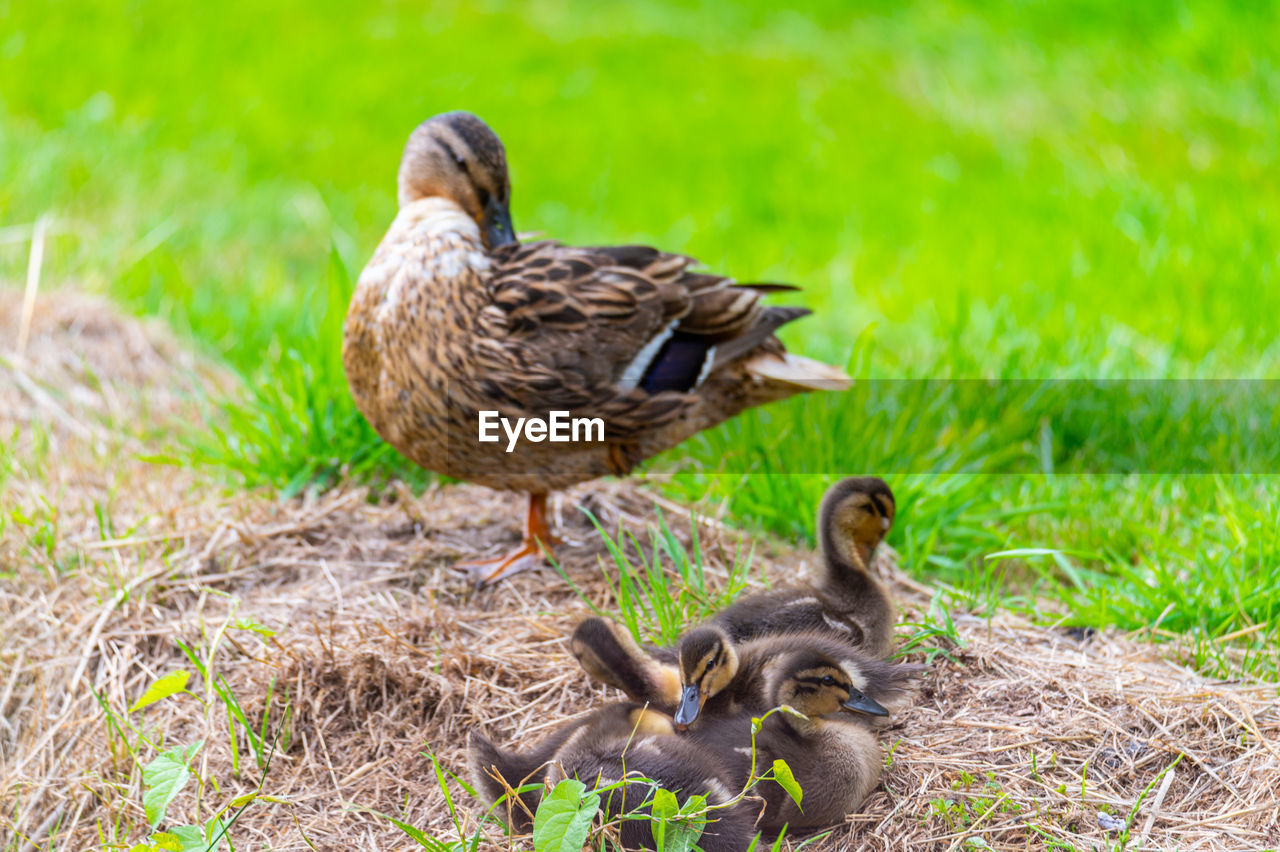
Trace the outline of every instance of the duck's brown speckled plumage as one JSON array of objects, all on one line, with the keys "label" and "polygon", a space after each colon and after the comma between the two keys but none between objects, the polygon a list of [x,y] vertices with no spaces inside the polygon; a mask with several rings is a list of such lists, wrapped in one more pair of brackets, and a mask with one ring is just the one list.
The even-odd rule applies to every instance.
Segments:
[{"label": "duck's brown speckled plumage", "polygon": [[[845,377],[836,369],[785,353],[772,331],[808,310],[764,305],[760,298],[778,285],[740,285],[727,278],[692,271],[693,259],[640,246],[573,247],[550,241],[489,246],[479,206],[494,200],[487,190],[473,190],[478,167],[457,151],[487,133],[481,146],[489,162],[484,184],[506,194],[505,156],[497,139],[475,117],[454,113],[423,124],[411,139],[401,170],[401,209],[358,282],[347,318],[342,356],[356,404],[386,441],[424,468],[492,487],[541,494],[607,474],[625,474],[633,465],[743,411],[810,388],[839,386]],[[554,409],[605,421],[605,441],[580,443],[522,442],[515,454],[506,452],[506,440],[484,444],[477,440],[479,411],[496,409],[505,417],[545,417]],[[661,390],[637,381],[635,362],[647,363],[670,337],[716,345],[692,386]],[[463,176],[434,174],[448,167],[447,156],[422,154],[433,132],[456,160]]]},{"label": "duck's brown speckled plumage", "polygon": [[[347,319],[344,360],[356,404],[383,437],[412,460],[426,468],[496,488],[531,491],[553,490],[611,473],[623,473],[634,464],[750,407],[791,395],[803,388],[752,375],[744,358],[712,372],[695,392],[622,390],[617,383],[624,368],[647,342],[677,319],[679,330],[705,330],[727,339],[752,328],[770,311],[790,311],[761,305],[759,290],[734,286],[729,279],[687,271],[693,259],[641,247],[579,248],[543,241],[486,253],[475,224],[450,201],[431,197],[404,206],[361,277]],[[504,443],[477,442],[478,412],[497,409],[509,417],[546,417],[550,410],[569,410],[574,416],[603,418],[607,434],[605,443],[523,444],[519,453],[507,454]],[[756,346],[751,357],[782,357],[782,345],[770,335]]]}]

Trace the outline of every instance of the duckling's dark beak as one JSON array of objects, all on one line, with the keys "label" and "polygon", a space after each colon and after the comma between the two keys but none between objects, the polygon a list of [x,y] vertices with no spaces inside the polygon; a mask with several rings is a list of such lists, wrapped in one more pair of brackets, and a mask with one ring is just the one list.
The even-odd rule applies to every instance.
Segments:
[{"label": "duckling's dark beak", "polygon": [[890,715],[889,711],[873,699],[853,689],[849,698],[842,706],[848,710],[874,716],[886,717]]},{"label": "duckling's dark beak", "polygon": [[684,688],[681,701],[673,717],[676,729],[683,731],[698,718],[701,706],[701,696],[697,685],[691,685]]},{"label": "duckling's dark beak", "polygon": [[499,201],[495,196],[490,196],[481,216],[480,224],[483,241],[487,249],[491,252],[501,247],[515,243],[516,240],[508,202]]}]

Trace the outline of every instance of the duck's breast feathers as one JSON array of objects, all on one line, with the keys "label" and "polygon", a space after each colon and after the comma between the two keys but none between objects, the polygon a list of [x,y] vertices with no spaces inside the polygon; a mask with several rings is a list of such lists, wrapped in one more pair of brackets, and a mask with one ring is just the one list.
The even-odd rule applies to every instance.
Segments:
[{"label": "duck's breast feathers", "polygon": [[761,300],[764,293],[787,288],[783,285],[741,285],[726,277],[690,271],[694,259],[643,246],[571,247],[547,240],[503,249],[493,255],[490,301],[482,319],[488,335],[517,369],[520,387],[543,388],[557,375],[578,409],[627,401],[634,405],[659,396],[692,394],[715,371],[758,350],[777,354],[782,350],[772,333],[784,323],[808,313],[806,309],[765,306]]}]

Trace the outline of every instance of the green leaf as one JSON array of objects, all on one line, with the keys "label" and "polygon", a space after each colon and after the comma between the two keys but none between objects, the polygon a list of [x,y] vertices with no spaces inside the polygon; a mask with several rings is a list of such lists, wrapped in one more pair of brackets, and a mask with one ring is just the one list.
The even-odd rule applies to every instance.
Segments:
[{"label": "green leaf", "polygon": [[705,817],[706,798],[699,795],[691,796],[683,806],[678,806],[675,794],[660,788],[654,792],[651,813],[654,823],[652,828],[658,849],[662,852],[691,852],[702,835],[707,821]]},{"label": "green leaf", "polygon": [[801,806],[802,790],[787,762],[782,759],[775,759],[773,763],[773,771],[774,779],[790,796],[799,808]]},{"label": "green leaf", "polygon": [[654,793],[650,808],[651,817],[653,822],[652,831],[659,852],[669,852],[669,847],[667,841],[667,833],[670,828],[674,835],[674,827],[669,822],[677,815],[679,808],[678,801],[673,793],[665,789],[659,788]]},{"label": "green leaf", "polygon": [[181,852],[182,848],[182,842],[180,837],[173,833],[169,832],[159,832],[152,835],[149,840],[155,850],[166,850],[166,852]]},{"label": "green leaf", "polygon": [[252,618],[240,618],[234,622],[231,626],[236,629],[251,631],[256,633],[265,638],[269,638],[276,635],[276,631],[266,627]]},{"label": "green leaf", "polygon": [[683,818],[667,825],[664,845],[660,847],[664,852],[692,852],[702,835],[707,822],[703,816],[688,818]]},{"label": "green leaf", "polygon": [[581,852],[599,805],[599,796],[595,793],[585,794],[585,785],[577,779],[564,779],[541,802],[535,814],[533,837],[536,852]]},{"label": "green leaf", "polygon": [[679,813],[686,816],[695,814],[700,815],[707,809],[707,798],[703,795],[691,795],[680,809]]},{"label": "green leaf", "polygon": [[145,814],[151,826],[155,827],[163,820],[168,806],[186,785],[191,775],[188,764],[203,743],[199,742],[185,748],[175,747],[160,754],[144,767],[143,780],[146,788],[143,799]]},{"label": "green leaf", "polygon": [[183,670],[179,670],[166,675],[155,681],[132,706],[129,711],[131,713],[155,703],[185,689],[190,677],[190,672]]},{"label": "green leaf", "polygon": [[206,839],[206,832],[199,826],[184,825],[171,828],[171,836],[176,836],[179,840],[181,845],[175,848],[182,852],[205,852],[211,847]]},{"label": "green leaf", "polygon": [[669,819],[675,816],[679,811],[679,804],[674,794],[667,790],[659,788],[654,793],[651,808],[651,813],[654,818],[661,819]]}]

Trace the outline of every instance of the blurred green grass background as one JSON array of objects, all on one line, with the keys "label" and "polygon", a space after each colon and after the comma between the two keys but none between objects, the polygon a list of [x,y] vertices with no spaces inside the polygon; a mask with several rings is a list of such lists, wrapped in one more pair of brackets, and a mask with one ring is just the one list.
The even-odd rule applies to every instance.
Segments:
[{"label": "blurred green grass background", "polygon": [[[107,292],[138,312],[158,315],[246,375],[252,396],[228,403],[219,429],[192,441],[192,459],[222,465],[249,483],[293,490],[336,477],[418,476],[378,442],[351,406],[337,358],[344,294],[395,213],[394,171],[408,130],[434,112],[465,107],[487,118],[509,146],[517,227],[576,242],[653,242],[745,279],[797,281],[816,315],[786,330],[789,345],[870,378],[1215,378],[1280,376],[1280,168],[1280,12],[1273,4],[1048,2],[822,3],[786,10],[767,3],[645,1],[603,8],[591,3],[227,3],[219,5],[0,2],[0,279],[22,280],[30,222],[55,216],[44,279]],[[909,389],[893,406],[872,410],[866,397],[798,400],[747,416],[687,445],[680,456],[698,469],[663,482],[681,496],[720,503],[741,523],[807,537],[822,488],[838,473],[929,471],[888,476],[902,507],[892,538],[910,569],[953,585],[976,612],[1056,596],[1075,623],[1187,632],[1196,665],[1274,671],[1280,604],[1280,479],[1258,475],[1099,474],[1016,407],[971,396],[942,405]],[[827,476],[714,476],[715,471],[823,471]],[[1230,650],[1216,638],[1245,631]],[[1123,406],[1098,416],[1126,421]]]}]

